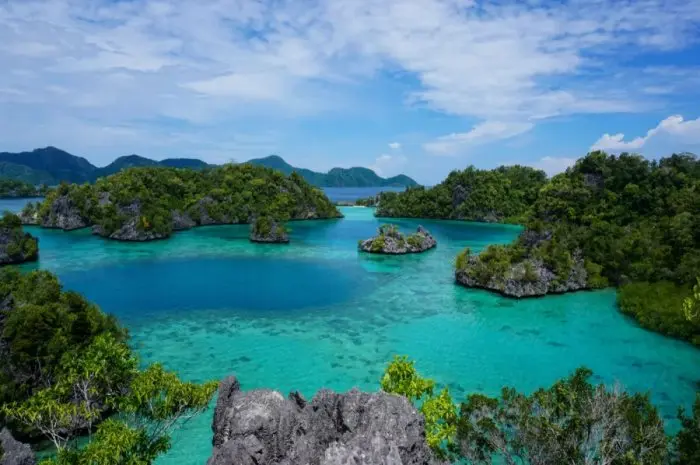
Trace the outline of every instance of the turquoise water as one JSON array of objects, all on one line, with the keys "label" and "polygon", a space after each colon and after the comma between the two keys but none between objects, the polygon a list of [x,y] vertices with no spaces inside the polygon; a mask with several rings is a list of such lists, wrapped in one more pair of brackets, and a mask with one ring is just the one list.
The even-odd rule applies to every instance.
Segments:
[{"label": "turquoise water", "polygon": [[[89,231],[65,232],[27,228],[40,238],[40,261],[33,265],[56,272],[68,288],[79,291],[119,318],[131,331],[134,345],[144,361],[161,361],[187,379],[199,381],[236,374],[245,388],[268,387],[284,391],[299,390],[309,397],[322,386],[344,391],[354,386],[375,391],[383,368],[393,354],[407,354],[416,361],[420,371],[449,386],[457,399],[472,391],[496,394],[505,383],[527,391],[552,383],[584,364],[596,372],[596,380],[612,383],[618,381],[631,390],[653,391],[653,399],[670,421],[679,405],[690,405],[700,376],[700,352],[689,345],[643,330],[616,310],[614,291],[588,292],[515,302],[483,291],[464,289],[453,284],[451,262],[458,251],[466,245],[477,251],[489,244],[510,242],[518,233],[518,227],[453,222],[421,221],[437,238],[439,247],[424,254],[387,258],[357,253],[357,240],[373,235],[379,223],[368,208],[343,208],[344,219],[291,224],[291,245],[285,246],[250,244],[245,226],[221,226],[201,228],[179,233],[169,240],[145,244],[122,244],[91,236]],[[177,434],[173,450],[159,461],[160,465],[203,464],[211,450],[211,410]],[[394,220],[404,232],[417,228],[418,220]]]}]

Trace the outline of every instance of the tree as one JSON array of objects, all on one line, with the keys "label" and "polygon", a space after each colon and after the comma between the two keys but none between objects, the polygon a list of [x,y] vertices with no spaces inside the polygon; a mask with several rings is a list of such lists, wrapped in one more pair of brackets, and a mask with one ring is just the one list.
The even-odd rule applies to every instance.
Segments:
[{"label": "tree", "polygon": [[675,439],[676,464],[681,465],[700,464],[700,393],[696,393],[695,401],[692,410],[691,416],[686,416],[683,409],[679,410],[679,418],[682,427]]},{"label": "tree", "polygon": [[456,431],[457,412],[447,387],[443,389],[438,395],[434,395],[435,381],[421,377],[415,368],[414,362],[409,360],[407,356],[395,356],[393,360],[387,367],[380,383],[382,391],[401,395],[413,402],[422,402],[420,409],[425,418],[426,426],[426,439],[428,444],[439,457],[446,458],[454,455],[454,438]]},{"label": "tree", "polygon": [[693,288],[693,292],[691,296],[686,298],[683,303],[683,308],[684,314],[688,320],[692,322],[696,322],[700,323],[700,277],[696,277],[697,283]]},{"label": "tree", "polygon": [[526,463],[532,465],[566,464],[597,465],[662,465],[666,457],[666,440],[661,419],[647,396],[626,393],[617,386],[609,390],[604,385],[592,386],[588,380],[592,373],[580,367],[571,377],[557,382],[550,389],[541,389],[529,396],[517,392],[511,388],[503,388],[501,398],[492,398],[479,394],[469,396],[461,406],[457,432],[459,447],[463,457],[473,464],[491,464],[494,456],[499,456],[505,464],[512,465]]}]

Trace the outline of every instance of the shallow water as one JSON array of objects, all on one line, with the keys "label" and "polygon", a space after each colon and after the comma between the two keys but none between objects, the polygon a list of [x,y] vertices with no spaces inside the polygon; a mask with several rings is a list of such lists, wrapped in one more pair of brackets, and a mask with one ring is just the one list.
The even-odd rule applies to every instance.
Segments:
[{"label": "shallow water", "polygon": [[[452,284],[452,259],[466,245],[477,251],[491,243],[508,243],[519,233],[518,227],[443,221],[420,221],[437,237],[439,247],[422,255],[381,257],[357,253],[357,240],[373,235],[379,223],[368,208],[344,208],[345,219],[291,224],[291,244],[287,246],[250,244],[245,226],[221,226],[201,228],[179,233],[169,240],[145,244],[124,244],[92,237],[88,231],[65,232],[26,228],[40,238],[40,262],[25,268],[39,267],[56,272],[67,287],[81,292],[129,326],[135,347],[145,362],[160,361],[187,379],[202,381],[236,373],[244,388],[269,387],[283,391],[298,390],[309,397],[322,386],[344,391],[354,386],[377,390],[382,369],[394,354],[407,354],[416,361],[420,371],[449,386],[457,399],[472,391],[496,394],[505,383],[527,391],[547,385],[583,364],[593,369],[597,380],[611,383],[617,380],[631,390],[649,391],[666,418],[671,421],[678,405],[690,406],[700,375],[700,351],[686,344],[643,330],[616,310],[614,292],[610,290],[519,301],[510,300],[482,291],[465,289]],[[203,464],[211,451],[211,410],[190,423],[176,437],[174,447],[159,463],[168,465]],[[414,230],[420,222],[412,220],[392,220],[404,231]]]}]

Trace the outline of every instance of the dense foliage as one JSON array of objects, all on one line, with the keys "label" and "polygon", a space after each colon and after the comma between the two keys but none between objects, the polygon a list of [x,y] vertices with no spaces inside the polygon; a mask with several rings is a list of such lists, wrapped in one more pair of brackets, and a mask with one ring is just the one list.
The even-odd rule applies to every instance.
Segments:
[{"label": "dense foliage", "polygon": [[621,286],[618,292],[618,304],[623,312],[633,317],[644,327],[671,336],[689,341],[696,345],[700,346],[700,321],[695,319],[689,319],[684,311],[684,299],[691,294],[689,285],[677,285],[671,282],[662,281],[656,283],[638,282]]},{"label": "dense foliage", "polygon": [[40,197],[45,195],[48,189],[45,185],[38,187],[29,183],[17,180],[5,178],[0,178],[0,198],[21,198]]},{"label": "dense foliage", "polygon": [[454,219],[495,222],[521,222],[534,202],[539,190],[546,182],[545,172],[517,165],[509,167],[503,167],[493,170],[481,170],[471,167],[464,170],[451,172],[443,182],[431,188],[419,187],[412,187],[401,193],[386,192],[381,193],[376,215],[382,217],[412,217]]},{"label": "dense foliage", "polygon": [[322,187],[382,187],[389,186],[396,187],[413,186],[417,185],[416,181],[405,175],[399,175],[388,178],[383,178],[379,176],[373,171],[367,168],[360,167],[346,168],[333,168],[327,173],[321,173],[306,169],[293,167],[280,157],[276,155],[272,155],[264,158],[250,160],[249,163],[259,166],[263,166],[278,170],[288,175],[295,171],[301,175],[306,181],[315,186]]},{"label": "dense foliage", "polygon": [[446,388],[435,396],[435,381],[420,377],[413,362],[406,357],[396,357],[388,366],[380,382],[384,391],[399,394],[419,404],[426,421],[426,439],[438,456],[460,463],[489,465],[493,463],[543,465],[562,464],[587,465],[656,465],[669,464],[686,465],[695,464],[700,456],[700,392],[690,416],[680,409],[679,418],[682,428],[675,438],[666,438],[661,417],[646,395],[628,393],[618,386],[594,385],[590,383],[591,371],[581,367],[568,377],[526,396],[512,388],[504,387],[499,398],[474,393],[458,406],[454,405]]},{"label": "dense foliage", "polygon": [[52,222],[53,208],[58,199],[67,198],[88,224],[97,225],[104,236],[108,236],[126,225],[142,232],[150,232],[163,236],[169,235],[176,226],[174,216],[186,217],[189,223],[198,224],[250,223],[255,216],[267,216],[279,220],[337,217],[339,213],[321,191],[311,186],[295,173],[287,177],[277,171],[248,164],[230,165],[198,171],[186,169],[160,168],[134,168],[100,179],[93,185],[63,184],[51,191],[38,211],[43,224]]},{"label": "dense foliage", "polygon": [[[25,434],[40,434],[54,444],[57,455],[41,463],[48,465],[88,465],[150,464],[170,447],[169,431],[206,408],[217,386],[214,381],[200,385],[179,380],[176,375],[155,364],[140,370],[138,361],[126,343],[126,333],[115,321],[76,293],[63,291],[55,277],[47,272],[37,271],[24,275],[13,270],[1,272],[0,280],[0,370],[0,414],[17,429],[22,427]],[[87,444],[78,436],[88,432]]]},{"label": "dense foliage", "polygon": [[71,359],[78,355],[100,335],[110,335],[117,341],[124,341],[126,336],[125,330],[119,327],[114,318],[103,313],[94,305],[75,292],[63,291],[56,277],[45,271],[34,271],[23,275],[17,269],[2,269],[0,276],[0,403],[23,399],[40,388],[54,384],[64,358]]},{"label": "dense foliage", "polygon": [[10,212],[5,212],[0,220],[0,265],[19,263],[26,261],[36,260],[38,256],[38,241],[30,234],[24,232],[22,226],[20,218],[16,215]]}]

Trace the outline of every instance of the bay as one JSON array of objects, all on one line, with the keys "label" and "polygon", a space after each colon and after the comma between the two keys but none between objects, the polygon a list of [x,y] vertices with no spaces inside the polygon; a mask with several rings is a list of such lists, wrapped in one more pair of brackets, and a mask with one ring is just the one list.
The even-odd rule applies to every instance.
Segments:
[{"label": "bay", "polygon": [[[24,265],[25,269],[41,268],[56,272],[67,289],[77,290],[120,319],[131,331],[133,345],[144,363],[159,361],[188,380],[220,379],[229,374],[238,375],[244,389],[264,387],[285,391],[298,390],[308,397],[323,386],[342,391],[355,387],[376,391],[383,368],[396,353],[409,355],[422,373],[449,387],[457,401],[472,391],[495,395],[506,384],[527,392],[548,385],[584,364],[595,372],[595,382],[620,383],[633,391],[650,392],[672,431],[677,406],[690,406],[700,375],[700,351],[686,344],[642,329],[616,309],[614,289],[516,301],[483,291],[466,289],[453,284],[452,262],[456,254],[468,245],[475,253],[490,244],[511,242],[519,233],[520,227],[445,221],[391,219],[405,233],[422,224],[436,236],[438,248],[419,255],[388,257],[357,253],[357,240],[372,236],[381,222],[373,216],[373,209],[346,207],[343,219],[291,223],[290,246],[250,244],[246,226],[213,226],[181,232],[164,241],[137,244],[108,241],[91,235],[89,230],[66,232],[26,227],[40,239],[40,262]],[[158,462],[171,465],[204,464],[211,451],[211,409],[177,433],[172,450]]]}]

